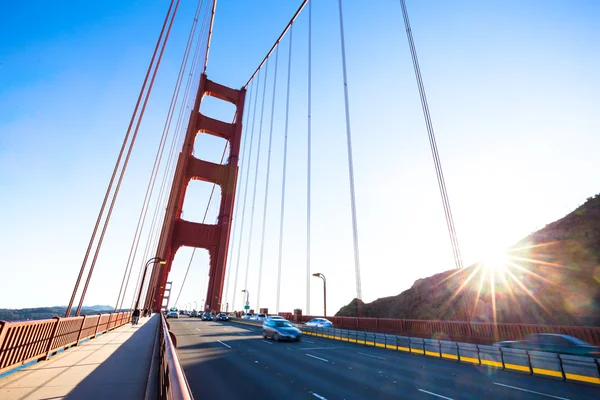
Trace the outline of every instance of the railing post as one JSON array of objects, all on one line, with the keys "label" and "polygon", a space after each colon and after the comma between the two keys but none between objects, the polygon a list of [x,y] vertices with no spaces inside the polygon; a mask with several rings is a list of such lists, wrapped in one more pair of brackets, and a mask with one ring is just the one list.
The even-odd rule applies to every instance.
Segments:
[{"label": "railing post", "polygon": [[85,314],[83,317],[82,323],[80,327],[78,335],[77,340],[74,346],[78,346],[79,342],[81,338],[81,335],[83,331],[86,321],[87,317]]},{"label": "railing post", "polygon": [[98,321],[96,327],[94,335],[94,339],[97,336],[99,327],[102,317],[102,313],[97,314],[99,315]]},{"label": "railing post", "polygon": [[6,334],[7,329],[5,329],[6,325],[6,322],[4,321],[0,321],[0,352],[2,351],[4,339]]},{"label": "railing post", "polygon": [[52,333],[50,337],[46,351],[46,355],[45,359],[47,360],[50,356],[50,351],[52,348],[53,343],[61,318],[59,317],[53,317],[55,318],[51,318],[56,320],[55,324],[53,328]]}]

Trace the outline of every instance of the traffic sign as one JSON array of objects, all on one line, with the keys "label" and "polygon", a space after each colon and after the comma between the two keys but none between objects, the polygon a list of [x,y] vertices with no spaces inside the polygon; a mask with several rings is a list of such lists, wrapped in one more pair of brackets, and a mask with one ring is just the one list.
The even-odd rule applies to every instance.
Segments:
[{"label": "traffic sign", "polygon": [[245,309],[247,310],[251,307],[249,305],[245,305],[244,308]]}]

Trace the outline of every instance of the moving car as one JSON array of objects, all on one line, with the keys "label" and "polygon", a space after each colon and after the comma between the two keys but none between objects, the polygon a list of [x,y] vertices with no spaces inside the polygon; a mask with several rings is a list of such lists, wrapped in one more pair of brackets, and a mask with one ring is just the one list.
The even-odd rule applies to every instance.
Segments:
[{"label": "moving car", "polygon": [[503,348],[512,348],[526,350],[550,352],[573,355],[599,357],[600,355],[600,346],[594,346],[575,337],[567,335],[557,334],[533,334],[526,336],[524,340],[510,341],[504,341],[493,344]]},{"label": "moving car", "polygon": [[297,328],[293,324],[286,320],[270,319],[272,320],[266,320],[263,324],[263,335],[264,339],[271,338],[276,341],[284,340],[297,341],[301,341],[302,332]]},{"label": "moving car", "polygon": [[205,313],[204,313],[202,317],[202,321],[213,321],[212,314],[208,312],[207,312]]},{"label": "moving car", "polygon": [[216,318],[217,321],[228,321],[229,319],[229,318],[225,313],[221,313],[217,315]]},{"label": "moving car", "polygon": [[334,324],[330,321],[324,318],[314,318],[304,324],[307,326],[310,326],[324,328],[332,328]]},{"label": "moving car", "polygon": [[169,318],[179,318],[179,313],[177,309],[176,308],[172,308],[167,312],[166,316],[167,320]]}]

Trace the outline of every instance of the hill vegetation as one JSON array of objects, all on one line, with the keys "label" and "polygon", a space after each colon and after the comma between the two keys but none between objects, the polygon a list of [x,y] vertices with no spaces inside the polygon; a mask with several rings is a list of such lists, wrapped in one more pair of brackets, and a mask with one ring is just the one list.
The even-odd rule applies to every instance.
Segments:
[{"label": "hill vegetation", "polygon": [[[465,320],[488,322],[547,324],[584,325],[600,326],[600,193],[593,198],[589,197],[584,204],[563,218],[550,224],[520,241],[508,250],[505,261],[500,265],[495,265],[480,263],[461,270],[450,270],[416,281],[411,288],[395,296],[381,298],[367,304],[361,304],[363,317],[440,320]],[[349,304],[341,308],[335,316],[356,316],[359,302],[355,299]]]},{"label": "hill vegetation", "polygon": [[[0,309],[0,320],[9,321],[22,321],[33,320],[48,319],[56,317],[64,317],[67,307],[65,306],[57,306],[55,307],[43,307],[35,308],[13,309]],[[97,306],[82,307],[81,315],[91,315],[103,312],[112,312],[115,308],[110,306],[96,305]],[[74,316],[76,309],[74,306],[71,313]]]}]

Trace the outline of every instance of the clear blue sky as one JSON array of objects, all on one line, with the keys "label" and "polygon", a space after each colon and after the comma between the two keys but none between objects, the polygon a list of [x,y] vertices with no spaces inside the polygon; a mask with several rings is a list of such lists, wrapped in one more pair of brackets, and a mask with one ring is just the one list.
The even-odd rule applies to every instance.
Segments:
[{"label": "clear blue sky", "polygon": [[[465,264],[475,262],[489,250],[508,245],[571,211],[588,197],[600,192],[598,153],[600,146],[599,81],[600,5],[597,1],[406,1]],[[0,268],[5,279],[0,295],[0,307],[66,305],[168,4],[164,1],[106,1],[93,3],[24,1],[8,4],[0,19]],[[398,0],[344,3],[351,117],[354,148],[363,294],[365,301],[396,294],[411,286],[415,280],[454,267]],[[313,7],[313,138],[312,269],[328,277],[328,307],[331,314],[355,296],[337,1],[316,1]],[[183,0],[85,304],[114,304],[196,3]],[[294,27],[282,309],[305,308],[307,37],[307,9]],[[245,83],[300,2],[236,0],[218,3],[208,74],[215,81],[238,88]],[[274,311],[288,36],[282,44],[278,69],[271,177],[261,305]],[[270,64],[248,285],[253,308],[256,290],[274,59]],[[179,304],[202,301],[206,283],[207,257],[204,250],[198,251]],[[185,219],[201,220],[211,186],[193,181],[184,208]],[[179,250],[171,274],[176,295],[179,291],[191,249]],[[219,159],[223,142],[199,138],[195,154],[213,160]],[[248,203],[237,290],[243,289],[248,244],[249,208]],[[321,284],[312,281],[311,311],[317,315],[322,309]],[[207,102],[207,113],[225,118],[232,109]],[[243,196],[246,162],[242,163],[238,196]],[[236,266],[238,232],[230,267]],[[237,293],[235,309],[240,309],[242,297]],[[214,206],[208,218],[217,218]],[[143,260],[136,260],[135,275]]]}]

